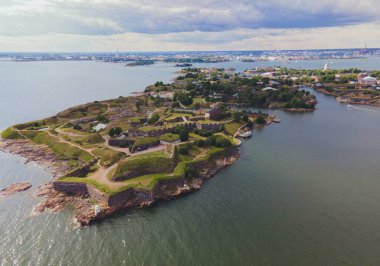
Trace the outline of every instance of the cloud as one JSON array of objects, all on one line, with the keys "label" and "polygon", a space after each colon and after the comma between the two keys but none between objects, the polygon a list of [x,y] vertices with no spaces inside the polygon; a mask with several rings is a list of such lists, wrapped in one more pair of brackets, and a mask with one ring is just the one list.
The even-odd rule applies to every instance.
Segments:
[{"label": "cloud", "polygon": [[380,46],[379,23],[380,3],[376,0],[321,0],[317,1],[295,0],[170,0],[0,0],[0,50],[7,51],[107,51],[119,49],[127,51],[170,50],[235,50],[321,48],[360,47],[366,42],[375,46]]},{"label": "cloud", "polygon": [[0,50],[13,51],[60,52],[64,51],[71,52],[85,51],[93,52],[138,51],[191,51],[222,50],[263,50],[286,49],[310,49],[333,48],[348,48],[363,47],[365,42],[370,47],[380,47],[380,34],[379,25],[371,23],[359,25],[340,27],[329,27],[309,29],[238,29],[221,32],[186,32],[157,34],[135,33],[127,33],[104,36],[102,35],[52,34],[19,37],[11,36],[0,38]]},{"label": "cloud", "polygon": [[380,8],[380,4],[375,0],[326,0],[312,1],[290,0],[237,0],[233,1],[227,0],[159,0],[49,0],[2,0],[0,6],[0,34],[12,36],[29,35],[55,33],[92,35],[104,35],[121,34],[129,32],[155,34],[198,31],[203,32],[214,32],[238,29],[281,28],[307,28],[354,25],[376,21]]}]

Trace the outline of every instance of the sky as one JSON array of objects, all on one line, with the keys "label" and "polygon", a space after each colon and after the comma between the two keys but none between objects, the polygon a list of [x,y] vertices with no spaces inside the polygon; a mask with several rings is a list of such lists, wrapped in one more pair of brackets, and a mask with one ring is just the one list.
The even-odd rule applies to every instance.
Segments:
[{"label": "sky", "polygon": [[223,0],[45,0],[0,0],[0,51],[7,52],[66,52],[155,51],[196,51],[229,50],[316,49],[349,48],[362,48],[366,43],[368,47],[380,48],[380,0]]}]

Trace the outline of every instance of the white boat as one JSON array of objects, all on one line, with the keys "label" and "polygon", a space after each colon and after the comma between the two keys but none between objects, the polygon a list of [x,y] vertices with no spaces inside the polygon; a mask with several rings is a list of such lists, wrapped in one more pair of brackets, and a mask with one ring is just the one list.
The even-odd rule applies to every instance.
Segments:
[{"label": "white boat", "polygon": [[355,107],[351,105],[347,105],[347,107],[351,108],[355,108]]},{"label": "white boat", "polygon": [[249,131],[245,132],[238,135],[243,138],[248,138],[252,136],[252,131]]}]

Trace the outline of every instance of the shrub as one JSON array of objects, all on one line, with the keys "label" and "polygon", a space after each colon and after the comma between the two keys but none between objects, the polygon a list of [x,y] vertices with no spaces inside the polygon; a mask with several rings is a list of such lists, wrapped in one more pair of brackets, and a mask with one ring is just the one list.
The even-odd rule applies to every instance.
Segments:
[{"label": "shrub", "polygon": [[226,148],[232,146],[232,144],[229,139],[226,138],[220,135],[214,135],[208,138],[207,137],[205,144],[209,146],[212,145],[213,145],[220,148]]},{"label": "shrub", "polygon": [[76,125],[75,125],[72,127],[76,130],[82,130],[82,127],[78,124]]},{"label": "shrub", "polygon": [[181,155],[185,155],[189,154],[189,149],[188,145],[182,145],[178,147],[178,151]]},{"label": "shrub", "polygon": [[186,127],[182,125],[175,127],[173,131],[174,134],[178,134],[179,135],[182,142],[184,141],[188,141],[189,137],[189,133]]},{"label": "shrub", "polygon": [[159,114],[155,113],[154,113],[148,121],[148,124],[153,124],[157,122],[160,118]]},{"label": "shrub", "polygon": [[266,124],[266,121],[264,117],[260,115],[260,117],[259,115],[256,119],[256,124],[262,125]]},{"label": "shrub", "polygon": [[123,130],[119,127],[115,127],[117,128],[111,128],[108,133],[110,137],[117,137],[121,135],[122,131]]},{"label": "shrub", "polygon": [[208,131],[209,130],[200,129],[196,129],[194,132],[194,133],[204,137],[208,137],[212,135],[212,132]]}]

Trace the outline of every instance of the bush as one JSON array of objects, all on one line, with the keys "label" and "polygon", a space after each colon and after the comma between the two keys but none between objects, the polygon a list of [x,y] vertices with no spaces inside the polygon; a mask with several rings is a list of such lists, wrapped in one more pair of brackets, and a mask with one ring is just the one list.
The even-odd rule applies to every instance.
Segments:
[{"label": "bush", "polygon": [[108,133],[110,137],[117,137],[121,135],[122,131],[123,130],[119,127],[115,127],[117,128],[111,128]]},{"label": "bush", "polygon": [[148,124],[153,124],[157,122],[160,118],[160,116],[156,113],[154,113],[148,121]]},{"label": "bush", "polygon": [[232,146],[232,144],[229,139],[226,138],[220,135],[214,135],[212,136],[207,138],[205,142],[206,145],[208,146],[212,145],[221,148],[226,148]]},{"label": "bush", "polygon": [[199,141],[195,141],[194,144],[199,147],[205,147],[206,145],[206,141],[204,140],[197,140]]},{"label": "bush", "polygon": [[266,121],[264,117],[260,115],[260,117],[259,115],[256,119],[256,124],[262,125],[266,124]]},{"label": "bush", "polygon": [[178,147],[178,150],[179,154],[184,155],[190,154],[189,153],[189,149],[188,145],[182,145]]},{"label": "bush", "polygon": [[253,123],[250,119],[247,123],[247,127],[250,128],[252,128],[254,124]]},{"label": "bush", "polygon": [[105,124],[107,124],[109,121],[107,117],[103,115],[98,115],[96,119],[97,119],[98,122]]},{"label": "bush", "polygon": [[82,127],[78,124],[76,125],[75,125],[72,127],[76,130],[82,130]]},{"label": "bush", "polygon": [[188,141],[189,137],[189,133],[186,127],[181,125],[176,127],[175,127],[173,131],[174,134],[178,134],[179,135],[182,142],[184,141]]},{"label": "bush", "polygon": [[200,129],[196,129],[194,132],[194,133],[199,135],[203,137],[208,137],[212,135],[212,132],[208,131],[209,130]]},{"label": "bush", "polygon": [[221,136],[217,136],[215,140],[215,146],[220,148],[224,148],[231,147],[232,145],[232,143],[227,139]]}]

